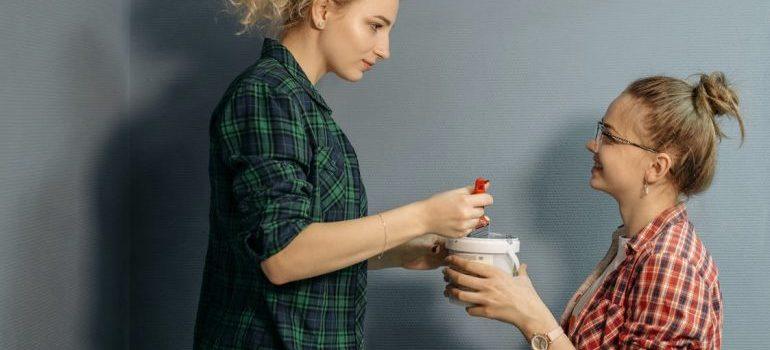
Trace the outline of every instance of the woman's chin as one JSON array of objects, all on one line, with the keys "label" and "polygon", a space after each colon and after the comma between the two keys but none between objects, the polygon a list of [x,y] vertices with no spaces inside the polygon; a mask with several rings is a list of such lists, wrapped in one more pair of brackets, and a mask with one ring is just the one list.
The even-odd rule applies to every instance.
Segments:
[{"label": "woman's chin", "polygon": [[356,69],[356,70],[347,71],[343,72],[336,72],[336,75],[340,78],[349,82],[356,82],[361,81],[365,73],[361,71]]},{"label": "woman's chin", "polygon": [[597,178],[596,174],[592,174],[591,179],[590,177],[589,183],[590,187],[596,190],[600,191],[604,191],[602,184],[598,177]]}]

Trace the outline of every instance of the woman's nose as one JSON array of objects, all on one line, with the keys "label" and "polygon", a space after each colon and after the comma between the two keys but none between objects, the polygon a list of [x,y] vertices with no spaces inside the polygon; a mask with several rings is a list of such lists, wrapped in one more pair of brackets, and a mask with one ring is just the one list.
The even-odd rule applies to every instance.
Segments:
[{"label": "woman's nose", "polygon": [[375,55],[378,56],[379,60],[385,60],[389,58],[390,57],[389,42],[389,35],[387,35],[374,51]]},{"label": "woman's nose", "polygon": [[390,54],[389,49],[385,48],[387,49],[378,49],[374,51],[375,55],[377,56],[377,60],[380,61],[388,59],[390,56]]},{"label": "woman's nose", "polygon": [[589,140],[585,145],[586,149],[592,153],[596,153],[598,152],[598,148],[595,140],[591,139],[593,140]]}]

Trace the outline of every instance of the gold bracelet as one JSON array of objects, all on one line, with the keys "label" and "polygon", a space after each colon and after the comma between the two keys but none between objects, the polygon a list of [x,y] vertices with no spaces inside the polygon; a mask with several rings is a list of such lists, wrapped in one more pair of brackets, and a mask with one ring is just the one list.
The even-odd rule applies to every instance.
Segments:
[{"label": "gold bracelet", "polygon": [[378,260],[381,260],[385,251],[387,247],[388,240],[387,231],[387,227],[384,220],[383,216],[380,214],[378,214],[379,219],[381,224],[383,228],[384,238],[384,244],[382,249],[380,253],[377,257]]}]

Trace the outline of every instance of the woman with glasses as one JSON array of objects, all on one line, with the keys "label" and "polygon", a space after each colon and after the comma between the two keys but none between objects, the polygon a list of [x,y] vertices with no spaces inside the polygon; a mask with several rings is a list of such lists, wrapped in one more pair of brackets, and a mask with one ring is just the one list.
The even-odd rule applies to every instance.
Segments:
[{"label": "woman with glasses", "polygon": [[718,141],[724,136],[717,120],[725,115],[737,119],[742,139],[744,130],[736,93],[728,84],[723,73],[700,75],[700,81],[693,85],[684,80],[659,76],[644,78],[631,83],[610,105],[603,119],[598,123],[596,137],[585,145],[593,156],[590,184],[594,189],[605,192],[617,201],[623,225],[614,232],[610,249],[593,272],[578,289],[558,322],[537,294],[523,265],[516,277],[489,266],[453,257],[447,258],[450,266],[444,271],[448,286],[444,294],[475,305],[466,309],[470,315],[495,319],[515,325],[530,341],[533,349],[657,349],[682,348],[717,349],[721,347],[722,304],[717,267],[689,221],[684,199],[707,190],[714,176]]},{"label": "woman with glasses", "polygon": [[472,187],[453,190],[374,215],[367,215],[367,200],[354,147],[333,118],[333,112],[314,85],[329,72],[349,81],[359,81],[377,63],[389,57],[389,34],[396,20],[399,0],[229,0],[242,15],[242,23],[248,27],[260,22],[276,32],[279,40],[265,39],[260,58],[232,82],[213,114],[210,126],[210,159],[211,201],[209,241],[194,338],[196,349],[363,349],[363,325],[366,306],[367,270],[391,267],[429,270],[442,265],[445,254],[437,237],[464,237],[484,219],[484,206],[493,204],[490,194],[472,194]]}]

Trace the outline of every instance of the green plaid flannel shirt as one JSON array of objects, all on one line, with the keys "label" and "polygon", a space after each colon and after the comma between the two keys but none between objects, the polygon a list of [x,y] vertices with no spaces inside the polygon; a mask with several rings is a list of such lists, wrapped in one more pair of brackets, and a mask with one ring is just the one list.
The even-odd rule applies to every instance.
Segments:
[{"label": "green plaid flannel shirt", "polygon": [[261,58],[232,83],[213,113],[210,126],[210,166],[211,200],[209,241],[195,331],[195,349],[302,349],[311,348],[362,349],[367,265],[363,262],[331,273],[278,286],[271,284],[260,269],[260,262],[285,248],[299,232],[313,222],[328,222],[354,219],[367,215],[367,201],[355,152],[348,139],[331,117],[331,111],[288,50],[277,41],[265,39]]}]

